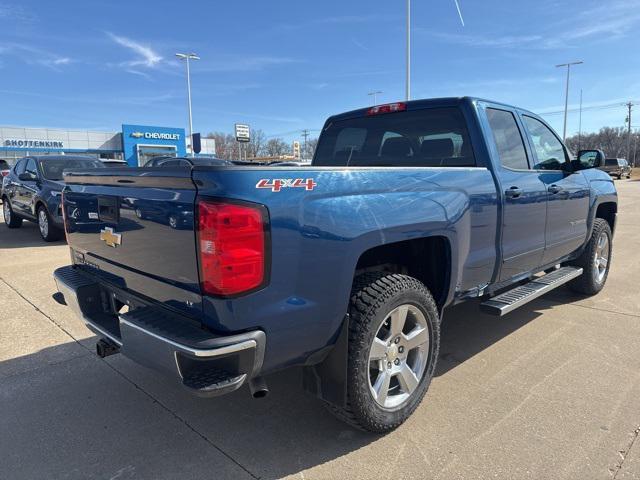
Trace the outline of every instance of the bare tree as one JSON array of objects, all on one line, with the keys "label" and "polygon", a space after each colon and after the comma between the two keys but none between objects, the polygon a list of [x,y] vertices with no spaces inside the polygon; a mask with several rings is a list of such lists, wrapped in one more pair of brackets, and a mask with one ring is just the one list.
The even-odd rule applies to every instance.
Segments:
[{"label": "bare tree", "polygon": [[267,156],[271,156],[273,157],[292,153],[291,152],[291,148],[289,144],[280,138],[270,138],[265,145],[264,154]]},{"label": "bare tree", "polygon": [[[604,151],[605,155],[609,158],[613,158],[618,157],[623,158],[627,158],[627,130],[622,127],[603,127],[598,132],[590,133],[584,133],[580,136],[576,135],[567,138],[566,143],[569,149],[575,153],[579,150],[590,149],[599,149]],[[637,153],[633,147],[640,138],[640,134],[636,132],[632,134],[631,143],[632,147],[631,156],[632,158],[628,159],[629,163],[633,164],[633,158]]]},{"label": "bare tree", "polygon": [[265,145],[266,141],[266,136],[262,130],[257,129],[251,131],[250,141],[247,145],[247,157],[249,158],[258,156],[263,155]]},{"label": "bare tree", "polygon": [[305,159],[312,159],[316,149],[318,141],[318,138],[311,138],[313,139],[308,139],[306,143],[306,147],[305,149],[305,144],[303,141],[302,146],[302,158]]}]

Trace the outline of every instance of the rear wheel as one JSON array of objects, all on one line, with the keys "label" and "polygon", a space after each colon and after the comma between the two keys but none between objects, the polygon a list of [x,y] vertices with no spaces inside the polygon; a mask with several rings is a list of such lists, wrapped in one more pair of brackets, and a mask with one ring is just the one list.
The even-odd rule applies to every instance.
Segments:
[{"label": "rear wheel", "polygon": [[37,210],[37,222],[40,233],[42,237],[45,241],[50,242],[56,241],[60,239],[63,233],[52,223],[50,216],[48,212],[44,206],[40,205]]},{"label": "rear wheel", "polygon": [[22,218],[18,216],[14,213],[8,198],[4,197],[3,200],[3,215],[5,224],[9,228],[17,228],[21,227],[23,220]]},{"label": "rear wheel", "polygon": [[600,218],[595,218],[591,238],[580,257],[570,264],[583,268],[583,274],[570,282],[569,287],[577,292],[589,295],[597,294],[604,287],[608,275],[611,262],[612,250],[612,234],[608,222]]},{"label": "rear wheel", "polygon": [[375,432],[387,432],[402,424],[413,412],[424,397],[434,373],[439,347],[439,314],[435,303],[428,289],[417,279],[403,275],[376,273],[368,273],[357,278],[354,283],[350,305],[349,350],[347,372],[347,402],[344,409],[331,405],[331,410],[341,419],[358,428]]}]

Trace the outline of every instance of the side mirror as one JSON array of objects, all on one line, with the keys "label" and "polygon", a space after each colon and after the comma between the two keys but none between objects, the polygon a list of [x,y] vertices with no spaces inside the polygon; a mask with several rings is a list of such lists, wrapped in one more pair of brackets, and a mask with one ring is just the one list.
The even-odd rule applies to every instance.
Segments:
[{"label": "side mirror", "polygon": [[19,174],[19,176],[18,177],[20,181],[35,181],[36,179],[35,175],[34,175],[31,173],[26,172]]},{"label": "side mirror", "polygon": [[593,150],[579,150],[577,157],[577,162],[581,170],[582,169],[596,168],[604,165],[605,158],[604,151],[595,149]]}]

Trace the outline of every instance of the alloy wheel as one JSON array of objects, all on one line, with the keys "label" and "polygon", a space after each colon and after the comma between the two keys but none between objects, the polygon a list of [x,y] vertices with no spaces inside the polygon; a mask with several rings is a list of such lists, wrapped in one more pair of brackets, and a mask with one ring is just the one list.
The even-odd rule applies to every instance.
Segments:
[{"label": "alloy wheel", "polygon": [[407,402],[420,383],[426,368],[429,356],[430,336],[428,324],[425,316],[419,308],[411,304],[403,304],[392,310],[387,316],[379,327],[370,349],[369,358],[369,386],[370,392],[376,402],[382,407],[388,409],[397,409]]},{"label": "alloy wheel", "polygon": [[5,199],[3,205],[3,214],[5,223],[7,224],[11,223],[11,209],[8,203],[8,200]]},{"label": "alloy wheel", "polygon": [[49,230],[48,220],[46,212],[43,208],[41,208],[38,213],[38,224],[40,232],[43,238],[47,238]]},{"label": "alloy wheel", "polygon": [[606,274],[610,255],[610,244],[608,235],[603,231],[598,238],[594,258],[594,276],[597,283],[602,283]]}]

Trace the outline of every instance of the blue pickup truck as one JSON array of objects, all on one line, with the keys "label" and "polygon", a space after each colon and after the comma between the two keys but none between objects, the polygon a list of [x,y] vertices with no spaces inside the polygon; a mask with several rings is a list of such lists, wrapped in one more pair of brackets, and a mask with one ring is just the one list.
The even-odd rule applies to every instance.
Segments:
[{"label": "blue pickup truck", "polygon": [[[399,426],[417,407],[428,389],[438,358],[441,320],[447,306],[481,296],[483,311],[500,316],[565,283],[581,294],[594,295],[604,287],[609,269],[617,210],[617,192],[609,176],[596,168],[605,160],[602,151],[582,151],[574,158],[554,132],[539,116],[521,109],[481,99],[463,97],[386,104],[332,116],[325,122],[311,167],[257,166],[107,169],[68,173],[62,199],[66,234],[73,264],[56,270],[57,300],[70,306],[98,336],[97,351],[101,357],[121,352],[135,361],[165,373],[196,395],[208,397],[224,394],[247,384],[254,397],[267,395],[266,373],[302,365],[304,388],[327,404],[337,416],[357,427],[381,433]],[[171,228],[168,218],[180,217],[182,228]],[[152,211],[154,215],[136,215],[136,211]]]}]

